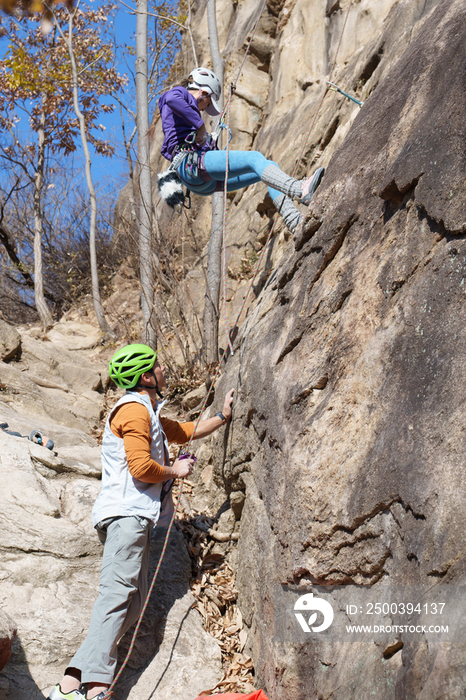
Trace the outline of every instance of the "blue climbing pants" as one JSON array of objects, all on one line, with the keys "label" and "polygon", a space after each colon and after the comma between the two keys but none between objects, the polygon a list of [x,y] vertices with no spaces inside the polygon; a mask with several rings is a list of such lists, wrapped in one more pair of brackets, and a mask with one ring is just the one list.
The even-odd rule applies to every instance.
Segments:
[{"label": "blue climbing pants", "polygon": [[[278,167],[276,163],[267,159],[259,151],[229,151],[229,161],[227,191],[233,191],[243,188],[261,181],[262,173],[267,166],[274,165]],[[204,181],[200,173],[196,178],[190,177],[186,170],[186,160],[178,167],[178,172],[185,185],[194,193],[204,195],[210,195],[218,189],[217,185],[221,185],[222,190],[224,185],[226,166],[226,151],[207,151],[204,156],[205,171],[212,180]],[[280,192],[268,186],[268,189],[273,201],[279,196]]]}]

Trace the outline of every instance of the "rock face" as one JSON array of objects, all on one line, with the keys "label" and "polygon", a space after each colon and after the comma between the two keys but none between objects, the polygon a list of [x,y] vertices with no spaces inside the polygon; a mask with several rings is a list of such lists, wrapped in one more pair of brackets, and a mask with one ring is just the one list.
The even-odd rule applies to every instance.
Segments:
[{"label": "rock face", "polygon": [[[219,438],[214,459],[214,478],[233,492],[246,490],[239,542],[239,589],[243,615],[251,626],[258,684],[275,700],[302,700],[306,698],[461,698],[464,693],[464,647],[402,634],[381,646],[370,641],[356,645],[320,637],[307,645],[289,630],[286,638],[276,634],[275,622],[283,612],[277,588],[360,584],[376,592],[402,585],[429,587],[465,584],[463,528],[466,504],[462,483],[465,440],[462,417],[466,396],[461,380],[465,344],[464,275],[466,251],[464,144],[465,132],[462,53],[466,31],[466,6],[461,0],[446,0],[428,7],[401,37],[396,30],[401,17],[413,16],[416,3],[397,3],[371,45],[345,69],[360,77],[354,66],[372,65],[378,83],[329,162],[326,175],[302,227],[242,327],[217,392],[237,385],[235,415],[228,438],[228,450]],[[398,59],[387,65],[382,47]]]},{"label": "rock face", "polygon": [[21,336],[11,325],[0,319],[0,361],[7,361],[11,359],[20,352],[21,346]]},{"label": "rock face", "polygon": [[[90,337],[86,336],[88,325],[60,323],[50,331],[45,341],[35,337],[33,331],[23,329],[20,338],[21,353],[16,353],[13,360],[0,362],[0,385],[1,391],[0,420],[8,422],[9,407],[18,413],[28,416],[27,423],[31,425],[31,416],[34,416],[29,432],[34,428],[47,430],[46,425],[51,422],[82,431],[88,431],[97,427],[103,412],[104,405],[103,391],[108,381],[108,372],[102,360],[81,354],[78,361],[76,352],[84,345],[95,345],[95,327]],[[13,430],[22,431],[24,426],[15,424]],[[15,329],[10,330],[19,334]]]}]

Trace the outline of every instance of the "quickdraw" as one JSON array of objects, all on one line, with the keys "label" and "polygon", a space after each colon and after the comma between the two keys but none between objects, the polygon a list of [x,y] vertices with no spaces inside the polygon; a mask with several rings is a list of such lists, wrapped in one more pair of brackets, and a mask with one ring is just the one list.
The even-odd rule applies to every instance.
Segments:
[{"label": "quickdraw", "polygon": [[197,133],[196,131],[192,131],[185,139],[182,145],[180,146],[179,147],[177,152],[182,151],[187,151],[194,150],[196,147],[196,139]]},{"label": "quickdraw", "polygon": [[[226,130],[229,132],[228,135],[228,144],[231,142],[232,138],[232,131],[230,127],[226,125],[222,118],[222,120],[219,123],[216,128],[222,130]],[[217,141],[220,136],[220,133],[218,133],[218,136],[214,131],[215,135],[215,140]],[[225,146],[223,150],[226,150],[226,146]],[[212,137],[214,137],[214,134],[212,134]]]},{"label": "quickdraw", "polygon": [[344,91],[335,84],[329,81],[327,81],[328,90],[337,92],[341,94],[357,104],[361,107],[363,106],[364,102],[361,101],[352,96],[346,92]]},{"label": "quickdraw", "polygon": [[199,174],[199,164],[200,156],[197,151],[189,151],[186,160],[185,168],[189,177],[196,179]]}]

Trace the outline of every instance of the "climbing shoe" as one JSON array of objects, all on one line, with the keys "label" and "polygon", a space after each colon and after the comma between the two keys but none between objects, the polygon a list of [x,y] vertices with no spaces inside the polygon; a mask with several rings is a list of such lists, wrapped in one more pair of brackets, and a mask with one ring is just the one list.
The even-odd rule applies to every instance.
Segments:
[{"label": "climbing shoe", "polygon": [[57,684],[52,690],[48,696],[48,700],[85,700],[85,695],[79,690],[74,690],[66,694],[62,692],[59,684]]},{"label": "climbing shoe", "polygon": [[309,205],[313,195],[315,191],[319,185],[323,177],[325,170],[321,167],[316,170],[312,176],[301,181],[302,195],[299,202],[307,206]]}]

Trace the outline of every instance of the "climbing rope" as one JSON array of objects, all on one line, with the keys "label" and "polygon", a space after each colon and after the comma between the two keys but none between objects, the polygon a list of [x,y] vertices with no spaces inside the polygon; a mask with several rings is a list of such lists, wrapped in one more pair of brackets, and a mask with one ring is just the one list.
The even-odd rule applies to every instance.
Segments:
[{"label": "climbing rope", "polygon": [[261,8],[254,26],[249,40],[245,51],[243,57],[242,61],[238,70],[236,79],[233,84],[235,90],[236,89],[236,85],[242,72],[244,65],[257,29],[264,10],[267,4],[268,0],[263,0]]},{"label": "climbing rope", "polygon": [[[248,54],[261,17],[268,0],[263,0],[261,10],[255,23],[237,75],[235,81],[230,84],[228,98],[221,116],[220,122],[226,113],[227,124],[226,167],[224,189],[223,237],[223,285],[224,297],[223,301],[225,326],[226,322],[226,257],[225,252],[227,185],[229,161],[229,128],[231,100]],[[171,531],[178,509],[185,481],[183,478],[174,506],[174,510],[169,524],[160,556],[140,615],[126,656],[119,670],[104,696],[103,700],[110,700],[113,694],[113,690],[124,670],[132,653],[138,633],[166,552]],[[251,290],[258,274],[264,255],[275,229],[278,218],[275,218],[267,239],[256,263],[254,273],[243,300],[243,302],[233,327],[237,327]],[[188,452],[209,398],[219,378],[223,362],[226,357],[227,347],[223,352],[208,391],[203,400],[193,433],[185,449]],[[293,170],[293,177],[297,171],[302,160],[329,87],[328,82],[326,88],[315,114],[300,155],[297,160]],[[350,10],[354,0],[350,0],[337,49],[331,68],[329,78],[333,75],[347,22]],[[227,326],[228,346],[232,349],[229,330]]]},{"label": "climbing rope", "polygon": [[231,102],[231,98],[235,91],[247,57],[264,10],[267,4],[268,0],[263,0],[261,8],[256,21],[254,25],[246,48],[240,65],[235,78],[233,82],[230,83],[229,90],[229,95],[224,107],[220,116],[219,122],[221,125],[224,121],[225,113],[229,110]]}]

